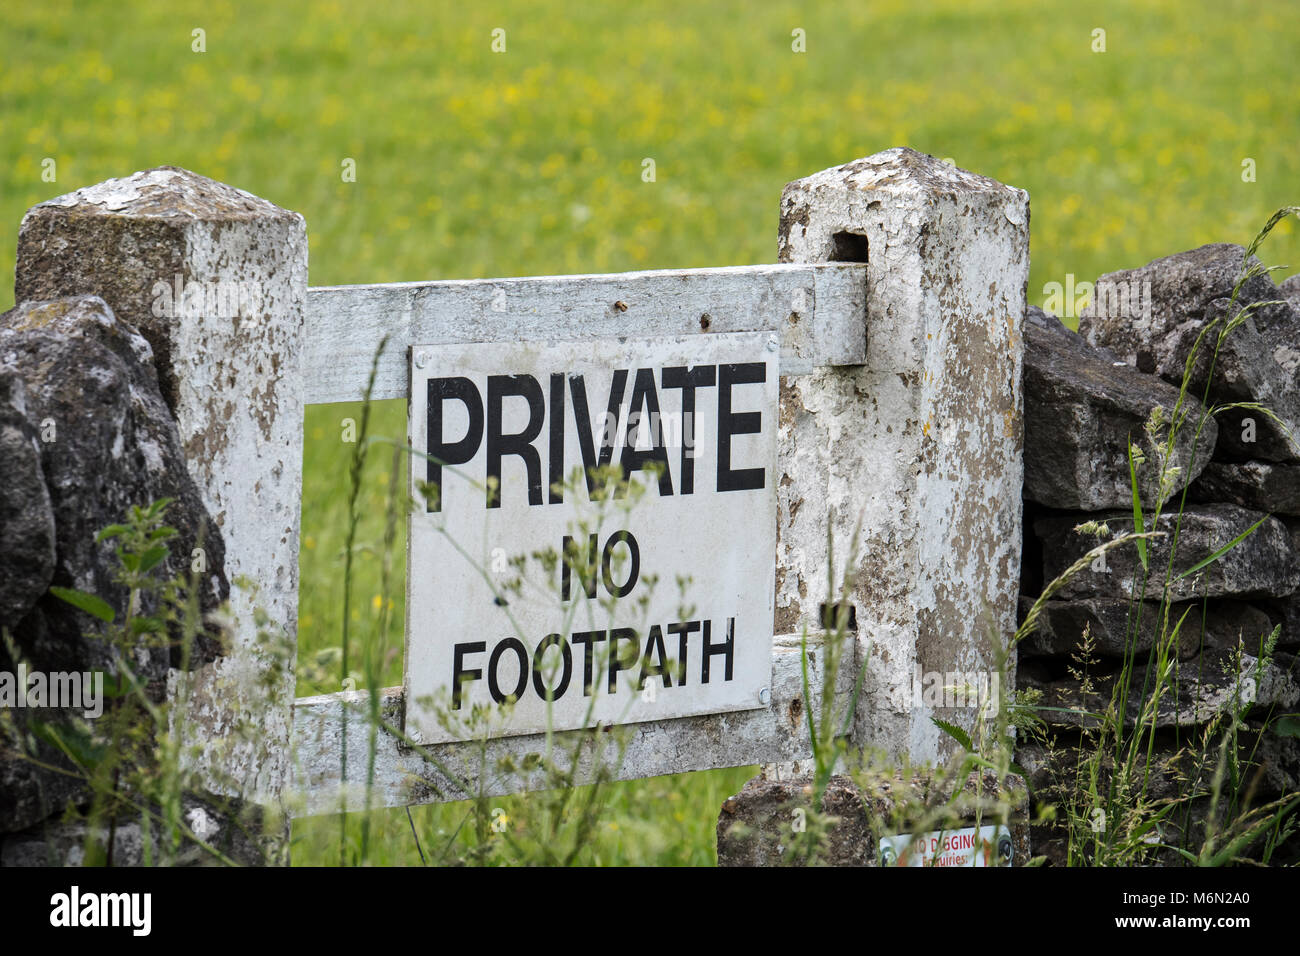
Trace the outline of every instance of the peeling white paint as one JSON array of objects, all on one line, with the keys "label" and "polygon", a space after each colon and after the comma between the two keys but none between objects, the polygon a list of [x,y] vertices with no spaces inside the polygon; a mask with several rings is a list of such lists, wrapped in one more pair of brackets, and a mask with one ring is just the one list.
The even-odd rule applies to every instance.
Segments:
[{"label": "peeling white paint", "polygon": [[[782,198],[781,261],[810,262],[833,260],[841,249],[836,236],[865,236],[868,253],[867,360],[859,369],[824,369],[788,379],[781,448],[787,477],[780,504],[778,628],[814,623],[828,590],[826,543],[828,531],[834,534],[836,576],[844,567],[854,530],[861,527],[861,545],[854,559],[851,597],[857,611],[859,652],[872,655],[856,719],[856,740],[920,760],[939,758],[944,746],[925,709],[909,692],[915,662],[927,670],[991,670],[994,656],[985,636],[990,627],[1004,638],[1013,631],[1020,562],[1022,406],[1020,388],[1028,263],[1028,194],[910,150],[894,149],[788,184]],[[974,714],[943,714],[969,726]]]}]

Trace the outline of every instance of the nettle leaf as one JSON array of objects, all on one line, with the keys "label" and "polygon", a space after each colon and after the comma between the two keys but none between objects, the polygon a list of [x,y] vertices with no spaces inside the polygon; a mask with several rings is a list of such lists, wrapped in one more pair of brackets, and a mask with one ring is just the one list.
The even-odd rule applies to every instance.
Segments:
[{"label": "nettle leaf", "polygon": [[155,517],[161,514],[175,499],[170,497],[163,497],[152,502],[147,512],[149,517]]},{"label": "nettle leaf", "polygon": [[138,573],[144,573],[150,570],[162,561],[166,559],[170,552],[168,548],[164,545],[154,545],[140,555],[137,570]]},{"label": "nettle leaf", "polygon": [[107,746],[96,740],[86,729],[73,725],[56,725],[35,719],[30,726],[35,737],[63,753],[83,768],[94,767],[104,760],[107,754]]},{"label": "nettle leaf", "polygon": [[124,675],[112,673],[101,669],[95,669],[90,672],[103,681],[102,693],[105,698],[114,699],[126,696],[132,688]]},{"label": "nettle leaf", "polygon": [[953,724],[933,716],[931,720],[937,727],[960,744],[966,751],[971,752],[974,750],[970,737],[965,730]]},{"label": "nettle leaf", "polygon": [[51,586],[49,590],[51,594],[87,613],[107,623],[112,623],[115,618],[115,612],[113,608],[97,596],[73,589]]},{"label": "nettle leaf", "polygon": [[1285,714],[1277,718],[1272,726],[1273,731],[1280,736],[1287,737],[1300,738],[1300,714]]},{"label": "nettle leaf", "polygon": [[102,542],[126,533],[130,530],[126,525],[114,524],[104,528],[96,535],[95,539],[98,544]]}]

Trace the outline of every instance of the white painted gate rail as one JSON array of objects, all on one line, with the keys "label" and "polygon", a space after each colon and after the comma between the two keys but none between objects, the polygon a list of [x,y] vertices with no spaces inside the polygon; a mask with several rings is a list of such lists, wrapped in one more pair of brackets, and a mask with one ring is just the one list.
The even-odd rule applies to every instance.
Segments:
[{"label": "white painted gate rail", "polygon": [[373,399],[408,398],[407,347],[416,344],[455,344],[508,340],[545,341],[771,330],[780,334],[782,373],[810,373],[815,366],[860,365],[865,359],[866,265],[839,263],[815,265],[777,265],[585,275],[340,286],[309,289],[304,312],[304,367],[314,370],[306,385],[305,401],[310,405],[362,399],[377,344],[385,333],[392,337],[379,366]]},{"label": "white painted gate rail", "polygon": [[[853,663],[842,670],[835,701],[846,706],[854,670],[865,658],[867,679],[850,725],[853,743],[919,759],[937,758],[945,746],[915,692],[922,672],[994,670],[998,636],[1014,632],[1021,538],[1021,341],[1028,267],[1028,194],[907,149],[892,149],[788,184],[780,201],[779,265],[602,275],[307,288],[306,228],[301,216],[233,188],[168,166],[109,181],[32,208],[20,236],[15,286],[21,298],[96,293],[151,340],[160,377],[171,392],[189,469],[225,538],[228,578],[252,577],[271,624],[296,640],[303,404],[360,400],[379,339],[391,335],[372,397],[407,398],[408,345],[500,341],[552,341],[769,331],[779,336],[781,376],[777,439],[777,553],[771,699],[763,709],[633,724],[618,778],[803,759],[809,754],[797,634],[809,630],[813,683],[822,682],[816,638],[828,585],[827,537],[835,539],[834,568],[845,570],[850,538],[861,527],[860,546],[847,570],[856,628]],[[268,695],[249,600],[231,590],[237,627],[231,656],[210,666],[193,712],[214,744],[205,758],[245,797],[284,802],[295,816],[361,808],[369,746],[364,691],[298,699]],[[505,774],[500,760],[542,751],[545,738],[521,736],[489,741],[485,763],[475,743],[439,744],[428,763],[382,732],[376,759],[373,806],[399,806],[540,787],[542,778]],[[153,284],[175,276],[194,283],[251,282],[262,292],[255,314],[230,318],[184,310],[160,316],[151,306]],[[255,744],[230,749],[219,746],[235,712],[253,715],[263,731]],[[608,734],[571,730],[566,739],[585,738],[576,780],[600,759]],[[401,724],[401,690],[384,690],[381,707],[388,722]],[[948,708],[940,716],[971,727],[974,708]],[[349,754],[347,786],[339,778],[344,747]],[[463,793],[438,766],[470,783]]]}]

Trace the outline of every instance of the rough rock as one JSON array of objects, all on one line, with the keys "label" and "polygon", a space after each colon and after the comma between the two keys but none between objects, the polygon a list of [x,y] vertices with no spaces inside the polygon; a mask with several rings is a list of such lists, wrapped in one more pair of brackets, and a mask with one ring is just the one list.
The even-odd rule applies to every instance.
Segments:
[{"label": "rough rock", "polygon": [[1300,738],[1280,733],[1280,726],[1276,717],[1267,726],[1261,722],[1250,722],[1248,733],[1258,734],[1258,747],[1252,755],[1259,768],[1258,794],[1265,797],[1300,793]]},{"label": "rough rock", "polygon": [[[113,867],[138,867],[147,865],[210,866],[230,863],[253,866],[267,865],[272,845],[256,836],[262,825],[262,813],[258,807],[234,801],[202,800],[188,795],[181,797],[181,821],[193,838],[182,831],[177,848],[168,847],[155,826],[149,839],[148,854],[138,815],[119,820],[113,830]],[[84,821],[52,822],[0,837],[0,867],[82,866],[86,864],[86,845],[90,829]],[[108,845],[107,827],[98,827],[93,833],[98,852],[106,854]],[[161,809],[155,806],[152,811],[158,815]]]},{"label": "rough rock", "polygon": [[[90,792],[83,775],[68,758],[47,741],[38,738],[33,752],[28,740],[29,720],[34,716],[31,711],[14,709],[0,715],[0,808],[0,834],[29,827],[43,820],[61,815],[68,805],[89,801]],[[58,715],[43,710],[39,715],[46,719],[57,719]]]},{"label": "rough rock", "polygon": [[[1070,745],[1058,745],[1054,752],[1038,742],[1025,742],[1016,749],[1016,762],[1029,774],[1029,782],[1037,798],[1061,800],[1064,791],[1075,791],[1074,772],[1098,752],[1092,747],[1084,749]],[[1154,754],[1148,777],[1145,764],[1139,769],[1147,783],[1147,795],[1154,801],[1174,800],[1187,793],[1188,775],[1197,779],[1197,769],[1191,753],[1184,750],[1176,754],[1158,751]],[[1113,753],[1102,751],[1098,784],[1103,793],[1109,787],[1114,765]]]},{"label": "rough rock", "polygon": [[28,418],[25,385],[16,368],[0,363],[0,544],[0,626],[11,629],[47,590],[53,578],[55,562],[55,524],[49,496],[41,469],[41,453],[37,429]]},{"label": "rough rock", "polygon": [[[1156,801],[1174,800],[1189,793],[1189,783],[1202,790],[1208,783],[1206,768],[1212,776],[1218,749],[1212,750],[1208,760],[1208,768],[1196,759],[1197,755],[1186,748],[1177,753],[1156,751],[1147,775],[1145,763],[1138,770],[1147,784],[1147,796]],[[1083,762],[1096,754],[1095,748],[1081,749],[1077,746],[1061,745],[1054,755],[1039,742],[1021,744],[1016,751],[1017,763],[1028,772],[1035,795],[1043,796],[1059,796],[1059,788]],[[1114,767],[1113,753],[1102,752],[1100,764],[1099,784],[1104,793]],[[1250,749],[1252,741],[1245,746]]]},{"label": "rough rock", "polygon": [[[202,611],[214,611],[228,594],[221,535],[204,508],[185,465],[175,425],[160,395],[149,344],[131,327],[118,321],[100,298],[87,296],[43,302],[27,302],[0,316],[0,367],[24,380],[28,420],[50,436],[38,446],[55,527],[56,555],[52,583],[96,594],[123,614],[127,591],[114,580],[119,567],[112,542],[96,543],[94,538],[103,527],[122,521],[129,508],[166,497],[175,499],[164,517],[180,532],[159,572],[161,577],[190,573],[192,549],[202,546],[207,570],[200,578]],[[99,621],[46,594],[19,621],[9,620],[20,648],[32,665],[58,671],[110,667],[114,658],[101,638],[104,630]],[[151,681],[164,682],[168,666],[180,663],[180,648],[168,653],[146,653],[136,661],[137,671]],[[195,649],[195,660],[212,660],[218,648],[210,638]],[[9,538],[12,517],[5,514],[3,551],[21,545]]]},{"label": "rough rock", "polygon": [[1237,463],[1211,462],[1189,489],[1189,496],[1193,501],[1208,502],[1228,502],[1255,510],[1290,515],[1300,515],[1300,464],[1290,464],[1261,461],[1249,461]]},{"label": "rough rock", "polygon": [[[1091,637],[1093,648],[1092,656],[1098,659],[1123,659],[1130,648],[1131,609],[1138,607],[1127,601],[1094,598],[1069,601],[1047,601],[1040,610],[1037,629],[1018,644],[1021,655],[1028,658],[1057,657],[1068,659],[1080,653],[1079,643],[1086,626]],[[1207,649],[1229,649],[1242,642],[1246,650],[1257,649],[1261,639],[1267,637],[1274,625],[1268,614],[1259,608],[1237,601],[1218,601],[1209,603],[1203,620],[1199,601],[1170,605],[1169,634],[1186,612],[1184,622],[1178,633],[1179,657],[1185,661]],[[1158,634],[1163,630],[1159,602],[1142,602],[1139,623],[1140,629],[1132,651],[1144,660]],[[1028,598],[1022,598],[1022,618],[1033,601]]]},{"label": "rough rock", "polygon": [[[11,632],[18,654],[29,669],[50,672],[114,671],[117,658],[104,623],[47,592],[51,584],[95,594],[125,617],[128,592],[115,578],[121,567],[112,541],[94,541],[102,528],[122,521],[130,507],[172,497],[164,519],[179,532],[157,573],[161,579],[190,574],[195,549],[202,546],[206,570],[199,575],[201,612],[215,611],[228,595],[222,536],[201,502],[182,455],[177,429],[160,394],[149,344],[132,327],[117,320],[101,298],[84,296],[43,302],[27,302],[0,316],[0,392],[10,400],[0,403],[0,440],[6,452],[0,463],[0,562],[20,562],[21,571],[4,577],[0,623]],[[24,829],[57,811],[80,791],[60,773],[44,770],[11,749],[0,753],[0,832]],[[169,669],[183,663],[179,639],[169,647],[132,647],[132,666],[157,700],[164,694]],[[201,633],[191,651],[191,666],[216,658],[221,646],[216,630]],[[144,596],[137,611],[145,616],[157,611],[155,596]],[[15,671],[17,662],[0,646],[0,670]],[[21,735],[30,714],[23,710],[12,717]]]},{"label": "rough rock", "polygon": [[[1089,343],[1110,349],[1142,371],[1152,371],[1176,386],[1182,382],[1186,363],[1199,334],[1217,318],[1227,313],[1234,284],[1243,269],[1244,249],[1232,244],[1213,244],[1153,261],[1144,267],[1103,275],[1095,284],[1093,300],[1081,315],[1080,332]],[[1285,427],[1281,428],[1257,411],[1232,410],[1221,414],[1216,456],[1229,460],[1262,459],[1277,461],[1300,461],[1300,448],[1286,436],[1300,425],[1300,313],[1285,301],[1259,308],[1224,339],[1211,369],[1217,331],[1205,336],[1189,381],[1189,392],[1200,397],[1208,384],[1213,402],[1259,401],[1279,416]],[[1234,312],[1249,304],[1285,298],[1267,274],[1246,281],[1239,293]],[[1254,420],[1253,436],[1244,424],[1247,418]]]},{"label": "rough rock", "polygon": [[1294,309],[1300,311],[1300,274],[1296,274],[1278,284],[1278,288],[1284,298],[1288,300]]},{"label": "rough rock", "polygon": [[[1300,703],[1300,679],[1291,666],[1295,659],[1283,654],[1261,667],[1259,658],[1242,652],[1239,667],[1234,653],[1214,649],[1176,666],[1156,705],[1155,729],[1196,727],[1224,714],[1246,707],[1275,707],[1280,713]],[[1048,723],[1060,727],[1095,727],[1098,722],[1094,715],[1105,712],[1110,705],[1119,674],[1092,674],[1088,677],[1093,688],[1087,690],[1073,677],[1050,682],[1022,681],[1027,686],[1042,691],[1041,714]],[[1155,684],[1145,664],[1133,669],[1124,726],[1135,727]]]},{"label": "rough rock", "polygon": [[[1138,786],[1145,786],[1146,819],[1171,802],[1179,805],[1179,809],[1166,815],[1154,830],[1159,842],[1197,852],[1205,844],[1205,822],[1210,814],[1218,753],[1217,741],[1205,752],[1188,743],[1184,733],[1183,746],[1175,748],[1169,731],[1158,735],[1157,747],[1148,766],[1144,760],[1137,765]],[[1300,790],[1300,741],[1292,737],[1282,737],[1259,721],[1249,721],[1240,734],[1238,754],[1241,761],[1241,793],[1249,794],[1249,805],[1225,799],[1219,802],[1219,834],[1232,822],[1224,817],[1244,814],[1268,801]],[[1095,751],[1060,745],[1051,750],[1038,743],[1024,743],[1016,750],[1016,762],[1027,771],[1036,800],[1059,807],[1078,795],[1083,784],[1078,778],[1079,769]],[[1060,814],[1055,822],[1033,827],[1034,852],[1044,855],[1050,865],[1067,865],[1068,836]],[[1186,860],[1173,851],[1151,846],[1145,862],[1160,865],[1186,865]],[[1109,754],[1102,755],[1097,786],[1104,794],[1111,786],[1114,762]],[[1257,847],[1242,849],[1242,857],[1258,860]],[[1086,857],[1092,848],[1086,843],[1075,848]]]},{"label": "rough rock", "polygon": [[[1182,516],[1169,596],[1176,601],[1207,597],[1285,597],[1300,587],[1300,563],[1288,528],[1278,519],[1229,504],[1188,506]],[[1135,543],[1115,547],[1105,553],[1105,568],[1090,565],[1070,579],[1056,595],[1061,599],[1097,597],[1125,600],[1138,593],[1143,573]],[[1034,532],[1042,542],[1044,581],[1053,580],[1098,543],[1096,538],[1074,532],[1078,517],[1042,519],[1034,524]],[[1162,514],[1155,529],[1165,537],[1148,539],[1149,571],[1142,596],[1153,601],[1162,599],[1165,574],[1178,514]],[[1200,562],[1260,520],[1264,521],[1254,532],[1200,572],[1177,580],[1177,576]],[[1131,513],[1104,513],[1094,517],[1104,522],[1113,536],[1134,530]]]},{"label": "rough rock", "polygon": [[1287,649],[1300,648],[1300,591],[1286,597],[1269,601],[1264,604],[1274,624],[1281,626],[1277,647]]},{"label": "rough rock", "polygon": [[[1081,336],[1065,327],[1057,318],[1032,306],[1027,310],[1024,382],[1025,408],[1025,498],[1051,507],[1092,511],[1121,507],[1132,502],[1127,446],[1130,439],[1140,448],[1147,462],[1137,473],[1143,502],[1153,508],[1161,491],[1160,457],[1165,449],[1167,430],[1158,432],[1154,440],[1143,428],[1155,407],[1163,408],[1164,421],[1169,422],[1178,403],[1178,389],[1152,375],[1145,374],[1117,360],[1110,353],[1091,347]],[[1187,396],[1179,413],[1181,423],[1169,465],[1177,469],[1163,490],[1162,503],[1198,474],[1212,456],[1218,425],[1207,416],[1198,439],[1196,431],[1205,408],[1192,396]]]}]

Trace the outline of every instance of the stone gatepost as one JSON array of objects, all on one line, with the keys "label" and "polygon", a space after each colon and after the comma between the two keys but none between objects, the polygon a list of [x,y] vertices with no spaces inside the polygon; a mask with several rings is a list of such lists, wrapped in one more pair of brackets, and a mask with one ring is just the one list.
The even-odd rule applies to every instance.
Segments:
[{"label": "stone gatepost", "polygon": [[[1029,195],[907,148],[896,148],[789,183],[781,199],[779,250],[781,262],[862,261],[867,265],[866,364],[782,377],[776,634],[821,629],[819,607],[828,595],[826,543],[833,531],[836,575],[849,570],[858,659],[870,655],[854,722],[853,743],[914,760],[940,760],[950,744],[930,720],[935,715],[970,729],[980,708],[976,692],[998,670],[999,648],[1015,630],[1021,549],[1022,427],[1021,373],[1029,255]],[[970,692],[960,697],[961,681],[939,675],[965,674]],[[860,525],[858,553],[849,556],[850,541]]]},{"label": "stone gatepost", "polygon": [[[213,791],[274,805],[287,778],[296,645],[297,581],[302,458],[303,378],[300,361],[307,274],[307,240],[303,217],[234,188],[178,168],[160,167],[83,189],[33,207],[24,218],[18,240],[15,295],[18,302],[88,293],[103,297],[118,318],[138,328],[152,345],[163,394],[178,424],[188,468],[225,541],[225,571],[230,582],[233,641],[230,655],[201,670],[189,692],[189,740],[202,739],[207,747],[197,763]],[[235,586],[243,578],[257,588]]]}]

